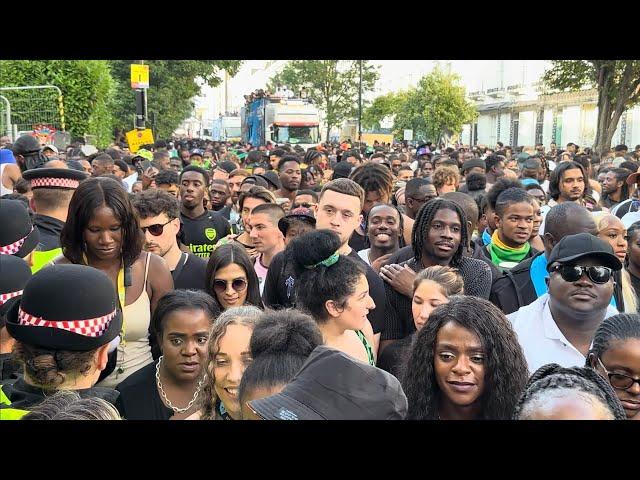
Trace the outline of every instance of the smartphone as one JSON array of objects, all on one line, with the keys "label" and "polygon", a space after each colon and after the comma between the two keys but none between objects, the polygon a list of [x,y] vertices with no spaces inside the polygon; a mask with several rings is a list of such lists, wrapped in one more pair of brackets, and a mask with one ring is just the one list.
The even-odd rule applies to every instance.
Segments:
[{"label": "smartphone", "polygon": [[142,170],[143,172],[147,171],[148,168],[152,167],[152,165],[151,161],[147,160],[145,160],[140,163],[141,167],[142,165]]}]

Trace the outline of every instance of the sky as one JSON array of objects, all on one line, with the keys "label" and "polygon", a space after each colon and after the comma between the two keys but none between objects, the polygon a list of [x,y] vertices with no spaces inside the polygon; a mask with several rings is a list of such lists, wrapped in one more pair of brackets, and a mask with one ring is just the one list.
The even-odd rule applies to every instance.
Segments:
[{"label": "sky", "polygon": [[[371,60],[372,63],[379,66],[380,77],[373,92],[366,94],[365,98],[370,99],[394,91],[402,90],[416,85],[421,77],[429,73],[438,62],[444,70],[448,68],[461,76],[461,82],[469,92],[498,87],[501,79],[505,87],[520,83],[531,83],[539,79],[548,63],[544,61],[533,60],[451,60]],[[237,74],[230,80],[228,89],[231,106],[238,106],[244,103],[243,96],[258,88],[264,88],[269,78],[283,66],[287,61],[271,61],[270,67],[265,71],[266,60],[246,60]],[[202,89],[205,95],[197,102],[209,111],[211,115],[217,115],[223,100],[221,89],[213,89],[206,87]]]}]

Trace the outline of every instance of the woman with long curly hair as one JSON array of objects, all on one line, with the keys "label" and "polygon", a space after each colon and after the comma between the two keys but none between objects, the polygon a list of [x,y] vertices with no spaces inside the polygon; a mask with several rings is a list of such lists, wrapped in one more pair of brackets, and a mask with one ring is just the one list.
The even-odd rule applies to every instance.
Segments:
[{"label": "woman with long curly hair", "polygon": [[198,411],[186,419],[191,420],[237,420],[241,418],[241,410],[238,393],[242,377],[246,368],[252,361],[250,346],[251,335],[262,314],[259,308],[252,306],[242,306],[225,310],[215,321],[209,333],[207,348],[207,378],[204,385]]},{"label": "woman with long curly hair", "polygon": [[515,405],[527,382],[528,374],[526,361],[514,331],[503,313],[487,300],[466,296],[454,296],[449,299],[449,303],[438,307],[429,316],[429,320],[416,336],[406,365],[403,386],[409,405],[407,419],[428,420],[471,420],[478,419],[495,420],[510,419]]}]

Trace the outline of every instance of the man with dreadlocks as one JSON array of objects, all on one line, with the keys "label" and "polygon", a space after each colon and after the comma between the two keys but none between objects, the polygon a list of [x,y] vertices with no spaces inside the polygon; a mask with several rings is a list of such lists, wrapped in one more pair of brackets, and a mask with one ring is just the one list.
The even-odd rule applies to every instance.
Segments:
[{"label": "man with dreadlocks", "polygon": [[613,388],[625,411],[627,419],[640,420],[640,316],[636,314],[629,314],[623,313],[604,320],[597,329],[587,359],[586,365],[592,368],[603,376]]},{"label": "man with dreadlocks", "polygon": [[548,364],[539,368],[531,377],[524,392],[515,408],[513,418],[519,420],[626,420],[625,412],[615,393],[606,380],[590,368],[580,367],[564,368],[556,364]]},{"label": "man with dreadlocks", "polygon": [[[366,220],[373,205],[377,203],[383,203],[390,204],[394,181],[392,173],[386,165],[372,163],[368,163],[358,166],[348,177],[363,188],[365,192],[365,199],[362,210],[362,214],[363,218],[361,223],[354,232],[349,241],[349,246],[356,251],[364,250],[370,246],[367,241],[366,232]],[[411,230],[413,226],[414,220],[403,214],[402,217],[404,227],[404,231],[403,235],[405,244],[411,243]]]},{"label": "man with dreadlocks", "polygon": [[[467,295],[488,298],[491,285],[491,271],[488,265],[480,260],[463,256],[469,238],[468,225],[464,211],[454,202],[444,199],[435,199],[425,204],[418,213],[412,233],[412,242],[414,257],[398,265],[393,265],[387,268],[398,268],[412,273],[413,276],[422,269],[437,265],[450,266],[459,270],[464,282],[464,290]],[[381,340],[388,341],[402,339],[416,330],[412,320],[411,305],[411,292],[397,291],[387,283],[391,280],[382,269],[380,274],[385,281],[385,290],[387,298],[387,310],[386,322]]]}]

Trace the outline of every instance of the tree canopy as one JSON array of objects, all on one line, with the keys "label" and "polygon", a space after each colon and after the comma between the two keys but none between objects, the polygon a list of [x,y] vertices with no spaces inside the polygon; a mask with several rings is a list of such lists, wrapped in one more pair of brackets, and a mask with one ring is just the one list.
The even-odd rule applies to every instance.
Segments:
[{"label": "tree canopy", "polygon": [[598,119],[596,137],[594,148],[600,154],[606,153],[610,149],[612,139],[622,114],[628,109],[640,102],[640,61],[636,60],[557,60],[552,62],[551,68],[545,72],[544,81],[551,89],[559,91],[575,91],[587,87],[596,88],[598,92]]},{"label": "tree canopy", "polygon": [[459,79],[457,75],[444,72],[437,66],[432,72],[420,79],[417,86],[404,91],[392,93],[376,98],[367,109],[364,116],[368,127],[375,128],[385,116],[395,115],[393,131],[396,137],[401,139],[403,130],[410,129],[414,131],[414,138],[435,141],[461,131],[464,124],[473,121],[477,115],[474,105],[466,99],[464,87],[459,84]]}]

